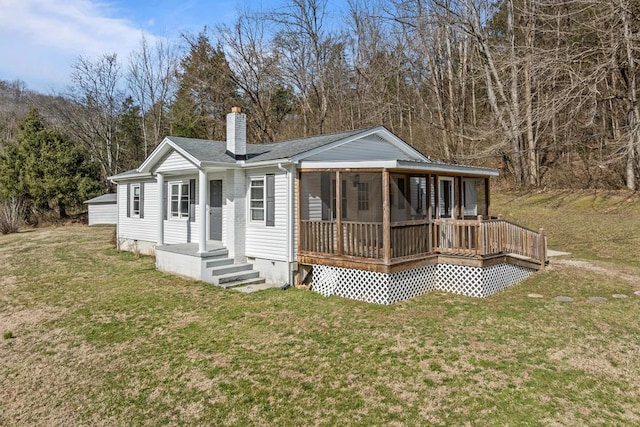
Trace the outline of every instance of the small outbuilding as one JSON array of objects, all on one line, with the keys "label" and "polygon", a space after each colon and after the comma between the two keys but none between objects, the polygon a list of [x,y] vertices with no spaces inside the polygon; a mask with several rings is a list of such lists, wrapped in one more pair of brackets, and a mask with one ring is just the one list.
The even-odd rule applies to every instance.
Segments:
[{"label": "small outbuilding", "polygon": [[88,206],[88,225],[116,225],[117,223],[118,212],[117,203],[117,194],[113,193],[108,193],[83,202]]}]

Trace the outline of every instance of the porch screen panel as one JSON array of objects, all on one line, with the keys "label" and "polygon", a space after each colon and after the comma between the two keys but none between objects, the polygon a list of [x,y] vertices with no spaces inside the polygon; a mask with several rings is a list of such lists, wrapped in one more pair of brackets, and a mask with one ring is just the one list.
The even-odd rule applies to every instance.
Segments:
[{"label": "porch screen panel", "polygon": [[301,224],[299,232],[299,251],[334,254],[336,250],[336,235],[334,215],[332,211],[332,194],[335,194],[331,187],[335,180],[335,172],[303,172],[300,176],[300,201],[299,205]]},{"label": "porch screen panel", "polygon": [[383,214],[382,172],[376,172],[346,172],[341,174],[342,182],[342,204],[341,208],[343,216],[342,225],[342,251],[345,255],[369,258],[381,258],[383,254],[382,226]]},{"label": "porch screen panel", "polygon": [[427,202],[426,198],[427,194],[427,180],[426,176],[417,176],[402,174],[392,174],[390,178],[390,198],[391,222],[397,222],[421,220],[426,218],[427,208]]}]

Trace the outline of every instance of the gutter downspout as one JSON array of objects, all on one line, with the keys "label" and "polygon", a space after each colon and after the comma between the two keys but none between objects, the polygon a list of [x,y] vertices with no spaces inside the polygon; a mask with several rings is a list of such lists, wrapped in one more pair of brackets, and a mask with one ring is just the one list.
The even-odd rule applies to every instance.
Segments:
[{"label": "gutter downspout", "polygon": [[293,254],[295,243],[292,239],[293,235],[292,225],[294,218],[292,210],[295,205],[291,199],[296,196],[293,193],[292,178],[294,174],[282,165],[282,163],[278,163],[278,169],[284,172],[287,180],[287,209],[288,215],[287,228],[286,232],[288,245],[286,258],[287,262],[288,272],[289,286],[293,286],[293,277],[294,272],[292,270]]}]

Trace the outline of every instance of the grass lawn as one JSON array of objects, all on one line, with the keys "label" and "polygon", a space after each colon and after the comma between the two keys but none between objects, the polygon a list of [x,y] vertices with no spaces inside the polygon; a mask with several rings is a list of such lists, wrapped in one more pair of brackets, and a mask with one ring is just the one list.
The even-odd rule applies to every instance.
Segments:
[{"label": "grass lawn", "polygon": [[[493,199],[492,211],[533,228],[546,227],[551,248],[570,251],[589,268],[559,263],[502,293],[482,300],[436,292],[391,306],[378,306],[294,289],[242,294],[156,272],[153,259],[114,251],[109,243],[113,229],[78,226],[38,229],[0,238],[0,425],[116,425],[441,425],[640,425],[640,297],[632,293],[640,288],[640,201],[638,197],[557,193],[536,195],[500,194]],[[574,303],[555,302],[556,295],[572,296]],[[588,300],[589,295],[608,298],[599,303]],[[613,299],[612,294],[627,294],[627,299]],[[530,292],[544,295],[539,299],[528,298]]]}]

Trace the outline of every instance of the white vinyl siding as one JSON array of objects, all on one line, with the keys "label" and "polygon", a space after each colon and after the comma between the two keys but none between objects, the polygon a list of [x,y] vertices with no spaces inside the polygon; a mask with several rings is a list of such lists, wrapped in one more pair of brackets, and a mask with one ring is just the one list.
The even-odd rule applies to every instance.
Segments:
[{"label": "white vinyl siding", "polygon": [[374,135],[368,137],[356,140],[311,156],[305,159],[311,161],[341,161],[356,160],[360,161],[371,160],[387,160],[391,159],[406,160],[418,160],[398,148],[393,144]]},{"label": "white vinyl siding", "polygon": [[144,182],[128,182],[131,184],[138,184],[145,189],[141,189],[144,194],[144,209],[144,218],[132,217],[127,217],[127,208],[128,204],[127,195],[127,182],[121,182],[118,186],[117,192],[118,206],[118,238],[155,242],[157,238],[158,201],[157,186],[156,181],[146,181]]},{"label": "white vinyl siding", "polygon": [[188,160],[176,151],[173,151],[163,160],[156,170],[158,172],[166,172],[184,170],[193,169],[195,165]]},{"label": "white vinyl siding", "polygon": [[248,174],[247,181],[249,182],[253,179],[263,179],[266,183],[265,176],[268,173],[275,173],[275,178],[274,187],[275,197],[274,226],[267,226],[265,221],[255,222],[247,221],[246,240],[246,255],[250,257],[262,258],[280,261],[286,261],[288,244],[287,237],[287,225],[288,217],[287,206],[289,205],[287,191],[287,175],[278,170],[268,170],[263,173],[256,173],[252,172]]},{"label": "white vinyl siding", "polygon": [[321,182],[321,177],[320,173],[314,173],[315,179],[306,179],[304,186],[307,197],[303,197],[301,209],[302,212],[308,212],[308,219],[316,221],[322,220],[322,209]]}]

